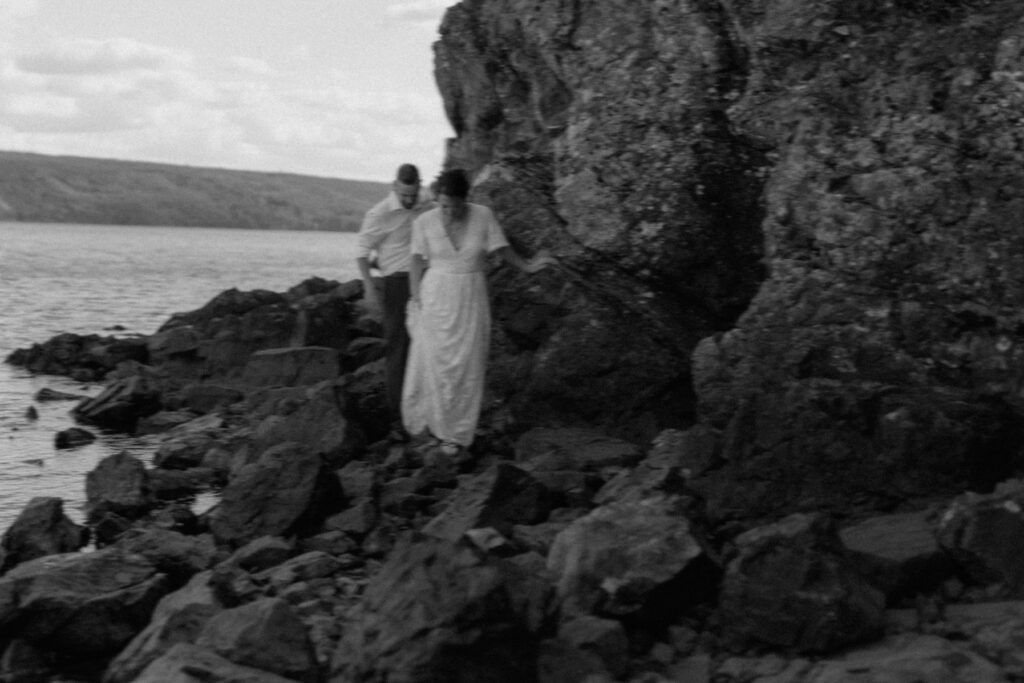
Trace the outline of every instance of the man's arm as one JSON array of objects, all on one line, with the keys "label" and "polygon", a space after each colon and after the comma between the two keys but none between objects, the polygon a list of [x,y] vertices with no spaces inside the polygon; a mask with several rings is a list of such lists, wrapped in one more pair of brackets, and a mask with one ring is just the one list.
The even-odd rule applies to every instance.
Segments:
[{"label": "man's arm", "polygon": [[359,256],[356,260],[360,273],[363,284],[363,288],[364,300],[369,311],[374,314],[379,314],[383,311],[379,293],[371,271],[370,260],[368,256]]}]

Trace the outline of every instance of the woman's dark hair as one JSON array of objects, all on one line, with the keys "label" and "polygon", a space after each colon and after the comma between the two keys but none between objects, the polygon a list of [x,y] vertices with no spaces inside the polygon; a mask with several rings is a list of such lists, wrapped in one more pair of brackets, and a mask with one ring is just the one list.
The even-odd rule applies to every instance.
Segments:
[{"label": "woman's dark hair", "polygon": [[437,187],[437,193],[461,199],[465,199],[468,195],[470,184],[469,178],[464,170],[455,168],[441,172],[436,181]]}]

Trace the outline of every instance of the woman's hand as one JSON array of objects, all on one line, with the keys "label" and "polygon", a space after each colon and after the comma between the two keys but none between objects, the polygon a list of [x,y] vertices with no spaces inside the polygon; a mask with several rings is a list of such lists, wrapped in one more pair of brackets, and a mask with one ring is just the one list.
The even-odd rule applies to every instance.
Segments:
[{"label": "woman's hand", "polygon": [[533,274],[549,266],[557,265],[560,262],[546,250],[541,250],[535,254],[533,258],[528,261],[526,265],[525,272]]}]

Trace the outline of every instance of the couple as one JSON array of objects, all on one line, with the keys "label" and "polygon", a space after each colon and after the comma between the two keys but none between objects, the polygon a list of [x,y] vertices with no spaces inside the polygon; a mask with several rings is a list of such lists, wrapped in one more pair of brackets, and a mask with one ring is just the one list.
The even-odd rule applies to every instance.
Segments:
[{"label": "couple", "polygon": [[[436,202],[423,195],[417,167],[407,163],[399,168],[391,194],[367,213],[359,234],[360,255],[357,259],[369,308],[382,311],[386,346],[386,385],[393,440],[428,432],[441,442],[442,451],[451,456],[472,443],[482,402],[491,323],[485,271],[487,254],[494,253],[524,272],[533,273],[557,262],[544,252],[526,260],[513,251],[489,207],[467,202],[470,184],[467,174],[458,168],[442,172],[435,184]],[[371,274],[371,258],[375,252],[383,278],[383,301],[374,286]]]}]

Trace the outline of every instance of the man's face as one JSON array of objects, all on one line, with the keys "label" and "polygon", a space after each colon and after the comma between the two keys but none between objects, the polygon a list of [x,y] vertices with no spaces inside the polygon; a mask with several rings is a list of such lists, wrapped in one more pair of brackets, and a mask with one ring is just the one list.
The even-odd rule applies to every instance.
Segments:
[{"label": "man's face", "polygon": [[404,184],[396,181],[393,186],[395,192],[402,206],[406,209],[410,209],[414,207],[418,199],[420,188],[420,184]]}]

